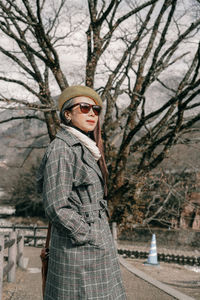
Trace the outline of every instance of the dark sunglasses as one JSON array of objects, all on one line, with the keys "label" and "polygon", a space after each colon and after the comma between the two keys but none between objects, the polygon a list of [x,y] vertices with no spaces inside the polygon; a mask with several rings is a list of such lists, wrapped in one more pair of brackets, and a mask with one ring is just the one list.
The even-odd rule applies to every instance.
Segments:
[{"label": "dark sunglasses", "polygon": [[69,110],[79,105],[80,107],[81,112],[85,114],[89,113],[89,112],[91,109],[92,107],[92,109],[94,113],[94,114],[98,116],[100,114],[101,110],[101,106],[97,105],[93,105],[88,103],[80,102],[82,103],[77,103],[68,108],[67,109]]}]

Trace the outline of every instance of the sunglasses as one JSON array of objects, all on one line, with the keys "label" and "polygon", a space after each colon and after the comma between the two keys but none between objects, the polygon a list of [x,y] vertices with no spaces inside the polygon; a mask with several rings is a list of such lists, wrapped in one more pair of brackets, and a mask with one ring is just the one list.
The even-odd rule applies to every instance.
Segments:
[{"label": "sunglasses", "polygon": [[93,105],[88,103],[80,102],[82,103],[77,103],[68,108],[69,110],[79,105],[80,107],[81,112],[84,114],[90,113],[89,112],[91,109],[91,107],[93,111],[96,116],[98,116],[100,114],[101,110],[101,106],[97,105]]}]

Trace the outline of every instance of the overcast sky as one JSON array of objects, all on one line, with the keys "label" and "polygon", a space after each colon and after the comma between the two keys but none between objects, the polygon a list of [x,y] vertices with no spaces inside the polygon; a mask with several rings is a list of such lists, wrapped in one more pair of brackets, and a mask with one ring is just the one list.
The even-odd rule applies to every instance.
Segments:
[{"label": "overcast sky", "polygon": [[[64,42],[60,42],[61,47],[57,48],[63,70],[66,75],[70,85],[77,84],[84,84],[86,53],[86,31],[88,26],[87,9],[87,0],[74,0],[72,1],[67,1],[67,5],[63,13],[62,23],[60,25],[58,32],[69,33],[68,37]],[[171,84],[174,84],[188,67],[188,59],[195,50],[199,41],[199,34],[198,34],[191,38],[189,42],[184,44],[175,54],[177,56],[185,52],[190,52],[185,58],[178,62],[161,75],[169,81],[171,80]],[[104,55],[100,61],[98,70],[99,74],[95,83],[95,86],[98,87],[105,84],[106,73],[99,73],[104,70],[103,64],[105,61],[112,70],[117,63],[117,61],[121,54],[120,50],[123,45],[119,42],[113,42],[106,55]],[[193,0],[179,0],[179,5],[176,16],[178,18],[183,30],[193,21],[194,15],[192,11],[189,7]],[[7,77],[16,78],[26,81],[26,77],[19,72],[18,67],[8,60],[4,55],[0,53],[0,58],[1,62],[0,67],[0,75],[2,74]],[[23,98],[32,101],[33,97],[29,95],[26,91],[18,86],[0,81],[0,89],[3,94],[8,97]],[[163,102],[168,97],[168,93],[154,84],[148,91],[146,96],[151,98],[150,104],[147,103],[147,110],[153,110],[158,104],[157,97],[160,95]],[[14,42],[7,39],[2,36],[0,32],[1,45],[12,51],[15,51]],[[172,42],[177,35],[177,33],[175,25],[168,34],[168,40]],[[59,89],[57,85],[54,81],[51,81],[51,90],[53,97],[59,93]],[[120,9],[120,14],[124,10],[128,10],[128,4],[132,3],[129,1],[122,1]],[[133,18],[130,18],[124,25],[127,29],[133,27]],[[46,13],[46,17],[51,14],[52,5],[48,5]],[[186,8],[187,10],[187,15],[182,15]],[[123,101],[119,101],[119,105],[123,105]],[[70,33],[72,27],[74,33]],[[141,4],[142,0],[137,2]],[[159,9],[159,5],[157,7],[157,12]],[[160,0],[159,4],[164,1]]]}]

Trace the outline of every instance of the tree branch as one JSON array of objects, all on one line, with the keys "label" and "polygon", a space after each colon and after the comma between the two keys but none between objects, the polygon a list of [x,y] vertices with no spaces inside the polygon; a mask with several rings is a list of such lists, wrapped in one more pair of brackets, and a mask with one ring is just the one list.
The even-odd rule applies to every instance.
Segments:
[{"label": "tree branch", "polygon": [[[20,116],[16,117],[11,117],[7,119],[3,120],[0,120],[0,124],[8,123],[9,122],[14,120],[27,119],[25,120],[30,119],[35,119],[40,121],[45,122],[45,119],[41,118],[38,116]],[[1,106],[0,108],[1,110]]]}]

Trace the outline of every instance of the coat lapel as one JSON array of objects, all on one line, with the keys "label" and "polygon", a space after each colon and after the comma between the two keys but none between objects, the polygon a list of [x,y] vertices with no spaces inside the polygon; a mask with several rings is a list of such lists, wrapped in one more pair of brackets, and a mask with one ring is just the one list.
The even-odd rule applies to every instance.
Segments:
[{"label": "coat lapel", "polygon": [[101,179],[102,180],[103,180],[102,173],[98,165],[98,164],[91,153],[85,146],[81,144],[83,149],[83,158],[84,162],[88,165],[94,170],[95,170],[97,174],[98,174]]},{"label": "coat lapel", "polygon": [[56,136],[66,142],[69,146],[73,146],[77,144],[79,144],[82,146],[83,152],[83,158],[84,162],[94,170],[98,175],[102,181],[104,181],[103,178],[102,173],[97,163],[92,154],[87,147],[83,145],[81,141],[74,135],[63,128],[61,128],[61,129],[57,134]]}]

